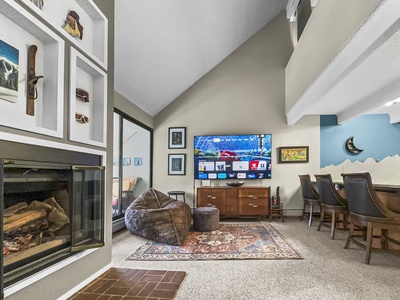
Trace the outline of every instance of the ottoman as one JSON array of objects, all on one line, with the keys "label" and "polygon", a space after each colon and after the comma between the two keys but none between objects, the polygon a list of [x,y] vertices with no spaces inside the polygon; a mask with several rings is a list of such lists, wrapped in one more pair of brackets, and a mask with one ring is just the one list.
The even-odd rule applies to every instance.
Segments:
[{"label": "ottoman", "polygon": [[212,207],[200,207],[194,209],[194,227],[195,231],[205,232],[206,231],[211,231],[215,230],[219,228],[219,212],[218,208]]}]

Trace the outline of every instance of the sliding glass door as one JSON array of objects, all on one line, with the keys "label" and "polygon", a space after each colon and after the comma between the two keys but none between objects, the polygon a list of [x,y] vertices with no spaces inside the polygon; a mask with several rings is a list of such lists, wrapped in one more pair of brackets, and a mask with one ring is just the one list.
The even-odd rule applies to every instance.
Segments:
[{"label": "sliding glass door", "polygon": [[113,172],[113,199],[112,203],[113,219],[115,221],[123,218],[126,209],[134,199],[144,191],[152,186],[151,162],[152,160],[152,129],[132,119],[117,109],[114,113]]}]

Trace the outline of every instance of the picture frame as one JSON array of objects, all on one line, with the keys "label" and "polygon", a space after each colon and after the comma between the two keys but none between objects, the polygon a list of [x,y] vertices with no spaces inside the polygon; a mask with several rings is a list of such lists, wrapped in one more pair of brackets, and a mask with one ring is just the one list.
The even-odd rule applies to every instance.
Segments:
[{"label": "picture frame", "polygon": [[292,146],[288,147],[279,147],[279,163],[308,163],[309,161],[309,146]]},{"label": "picture frame", "polygon": [[124,157],[123,160],[123,166],[131,166],[131,158],[127,157]]},{"label": "picture frame", "polygon": [[186,127],[170,127],[168,130],[168,148],[171,149],[185,149],[186,147]]},{"label": "picture frame", "polygon": [[201,180],[201,186],[204,187],[210,187],[211,185],[211,180]]},{"label": "picture frame", "polygon": [[185,175],[186,173],[186,154],[168,154],[168,175]]},{"label": "picture frame", "polygon": [[0,99],[15,103],[18,99],[18,92],[19,70],[19,50],[6,42],[0,39],[0,60],[2,71],[0,75]]},{"label": "picture frame", "polygon": [[141,166],[142,164],[142,158],[140,157],[134,157],[134,166]]}]

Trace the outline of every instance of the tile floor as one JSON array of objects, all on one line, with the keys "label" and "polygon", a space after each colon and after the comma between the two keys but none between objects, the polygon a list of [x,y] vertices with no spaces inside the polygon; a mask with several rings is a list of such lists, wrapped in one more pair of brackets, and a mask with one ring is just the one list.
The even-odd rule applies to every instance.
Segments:
[{"label": "tile floor", "polygon": [[176,271],[143,270],[139,269],[116,268],[112,268],[107,271],[84,287],[67,300],[121,300],[162,300],[173,299],[179,287],[186,275],[186,272]]}]

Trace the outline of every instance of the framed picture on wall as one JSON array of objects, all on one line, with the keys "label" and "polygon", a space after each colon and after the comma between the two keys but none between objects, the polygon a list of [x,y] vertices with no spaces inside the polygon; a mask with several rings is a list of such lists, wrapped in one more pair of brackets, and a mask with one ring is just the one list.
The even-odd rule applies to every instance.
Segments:
[{"label": "framed picture on wall", "polygon": [[131,158],[128,158],[124,157],[123,160],[123,166],[131,166]]},{"label": "framed picture on wall", "polygon": [[142,164],[142,158],[140,157],[134,157],[134,166],[141,166]]},{"label": "framed picture on wall", "polygon": [[171,149],[185,149],[186,147],[186,127],[171,127],[169,128],[168,139],[168,148]]},{"label": "framed picture on wall", "polygon": [[186,155],[187,154],[168,154],[168,175],[185,175]]},{"label": "framed picture on wall", "polygon": [[295,146],[291,147],[279,147],[279,163],[308,163],[309,161],[309,146]]}]

